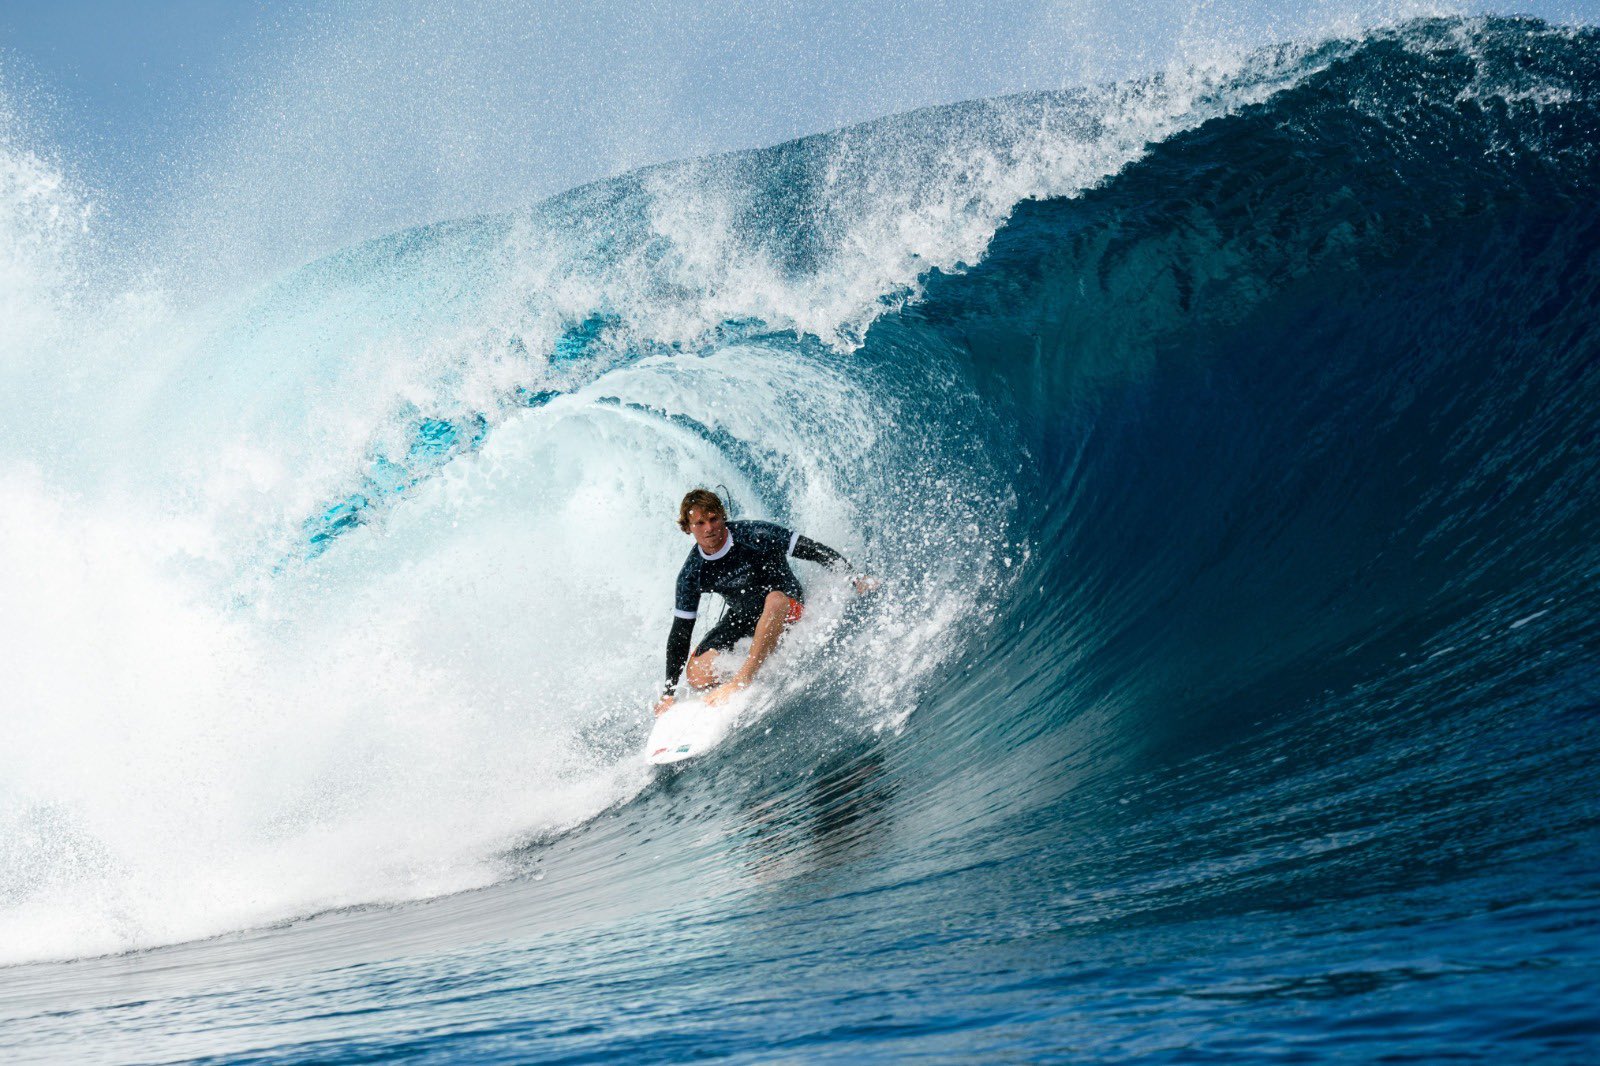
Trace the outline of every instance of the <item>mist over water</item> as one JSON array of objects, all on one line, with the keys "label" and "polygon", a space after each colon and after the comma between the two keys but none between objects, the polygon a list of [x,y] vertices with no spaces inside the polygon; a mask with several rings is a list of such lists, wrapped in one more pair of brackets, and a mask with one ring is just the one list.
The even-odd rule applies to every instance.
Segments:
[{"label": "mist over water", "polygon": [[[1074,1017],[1096,1018],[1089,1057],[1135,1054],[1145,1011],[1165,1053],[1230,1040],[1336,1049],[1338,1033],[1294,1030],[1297,1003],[1364,1020],[1378,1045],[1415,1039],[1378,1019],[1398,1002],[1442,1027],[1430,1047],[1582,1049],[1593,955],[1539,915],[1556,895],[1592,922],[1594,806],[1581,781],[1593,750],[1593,448],[1597,56],[1593,31],[1515,20],[1426,20],[1379,28],[1365,7],[1285,21],[1179,6],[1100,25],[1107,49],[1054,48],[1046,27],[1082,25],[1072,4],[1037,12],[1012,83],[976,59],[948,70],[860,45],[896,104],[984,96],[889,116],[845,92],[815,111],[758,96],[690,123],[668,80],[672,39],[620,38],[651,59],[617,86],[586,77],[588,58],[540,87],[573,104],[564,122],[615,151],[514,178],[487,160],[557,139],[550,116],[489,122],[531,90],[485,53],[512,15],[462,25],[418,4],[368,24],[344,12],[315,18],[311,44],[261,73],[133,221],[105,222],[90,180],[0,99],[0,687],[15,708],[0,756],[0,959],[41,989],[10,1001],[20,1046],[48,1056],[52,989],[95,1000],[97,973],[48,964],[117,953],[270,984],[285,951],[332,997],[359,1004],[380,993],[353,960],[390,959],[423,989],[392,1010],[421,1009],[434,979],[487,987],[512,970],[531,983],[486,994],[490,1016],[549,1010],[577,1028],[527,1028],[489,1057],[589,1053],[866,1054],[873,996],[907,1005],[888,1048],[960,1057],[1029,1009],[1013,1051],[1060,1049]],[[688,772],[653,777],[639,758],[684,540],[670,522],[685,487],[725,486],[737,517],[771,518],[836,547],[886,581],[882,595],[856,603],[843,579],[807,569],[808,617],[775,657],[747,728]],[[174,1043],[168,1057],[328,1051],[308,1006],[268,998],[217,1005],[214,1042]],[[361,1039],[435,1057],[480,1019],[435,1004],[418,1044],[381,1011]],[[623,1023],[583,991],[680,973],[656,1021]],[[773,1000],[718,1016],[728,961],[775,989]],[[810,1005],[834,967],[858,976],[837,1028]],[[982,35],[984,14],[965,12],[929,38],[934,52]],[[634,145],[616,130],[668,112],[685,121]],[[1450,1022],[1486,996],[1500,1035]],[[1556,1030],[1506,1038],[1544,999]],[[1272,1003],[1225,1020],[1208,1001]],[[579,31],[539,26],[540,49]]]}]

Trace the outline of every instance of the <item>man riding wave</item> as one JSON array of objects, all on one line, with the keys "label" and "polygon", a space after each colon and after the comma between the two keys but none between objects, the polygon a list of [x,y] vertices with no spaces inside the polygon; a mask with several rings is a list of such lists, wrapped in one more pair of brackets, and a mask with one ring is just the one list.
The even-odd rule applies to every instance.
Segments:
[{"label": "man riding wave", "polygon": [[[787,562],[789,557],[815,562],[851,576],[858,595],[877,587],[876,579],[854,573],[847,560],[835,550],[771,522],[748,520],[729,521],[720,497],[699,487],[686,494],[679,507],[679,527],[696,541],[677,578],[673,624],[667,640],[666,685],[654,711],[658,716],[673,705],[678,678],[687,664],[686,679],[696,690],[716,687],[716,657],[744,637],[752,637],[751,650],[733,678],[707,695],[706,702],[715,705],[749,685],[788,627],[800,619],[804,608],[804,590]],[[724,616],[689,655],[700,595],[714,591],[727,601]]]}]

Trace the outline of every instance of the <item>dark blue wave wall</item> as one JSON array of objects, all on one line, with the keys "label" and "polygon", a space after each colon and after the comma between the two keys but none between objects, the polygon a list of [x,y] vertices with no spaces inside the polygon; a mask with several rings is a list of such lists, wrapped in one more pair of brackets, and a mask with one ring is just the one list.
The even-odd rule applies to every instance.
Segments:
[{"label": "dark blue wave wall", "polygon": [[[1006,885],[997,911],[1112,940],[1138,929],[1140,959],[1211,961],[1188,978],[1246,999],[1350,994],[1469,973],[1451,992],[1406,991],[1421,1020],[1479,1016],[1470,1040],[1540,1030],[1555,1042],[1593,1038],[1582,988],[1593,989],[1593,953],[1565,906],[1596,891],[1600,600],[1600,313],[1600,35],[1511,20],[1417,23],[1373,39],[1272,101],[1179,135],[1083,198],[1023,204],[972,272],[932,279],[925,302],[873,327],[866,354],[892,363],[900,350],[950,351],[1030,458],[1018,489],[1036,566],[905,741],[918,752],[918,787],[947,787],[945,815],[974,829],[958,846],[974,886]],[[1577,954],[1583,979],[1527,977]]]},{"label": "dark blue wave wall", "polygon": [[[1463,44],[1457,23],[1415,27],[1406,35],[1374,42],[1270,103],[1179,136],[1083,199],[1025,204],[970,275],[932,279],[927,302],[874,329],[869,346],[883,350],[930,333],[963,356],[980,388],[1018,428],[1034,461],[1026,527],[1049,578],[1013,605],[1017,619],[1068,638],[1027,654],[1050,654],[1096,677],[1099,690],[1131,685],[1208,731],[1238,728],[1246,693],[1266,685],[1277,708],[1295,707],[1326,689],[1458,646],[1456,669],[1504,656],[1535,635],[1576,655],[1593,613],[1600,364],[1595,309],[1600,273],[1600,113],[1592,103],[1600,74],[1593,34],[1551,34],[1532,24],[1492,23]],[[1541,105],[1473,91],[1485,66],[1543,91]]]}]

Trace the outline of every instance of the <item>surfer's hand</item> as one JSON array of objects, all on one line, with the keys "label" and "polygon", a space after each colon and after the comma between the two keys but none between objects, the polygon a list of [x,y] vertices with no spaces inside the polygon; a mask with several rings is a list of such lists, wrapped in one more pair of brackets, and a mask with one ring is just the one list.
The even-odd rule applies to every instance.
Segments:
[{"label": "surfer's hand", "polygon": [[881,582],[876,578],[869,575],[856,575],[853,580],[854,586],[858,595],[864,596],[876,590],[881,586]]},{"label": "surfer's hand", "polygon": [[654,713],[657,717],[664,713],[673,705],[675,698],[673,694],[664,694],[656,703],[654,707]]}]

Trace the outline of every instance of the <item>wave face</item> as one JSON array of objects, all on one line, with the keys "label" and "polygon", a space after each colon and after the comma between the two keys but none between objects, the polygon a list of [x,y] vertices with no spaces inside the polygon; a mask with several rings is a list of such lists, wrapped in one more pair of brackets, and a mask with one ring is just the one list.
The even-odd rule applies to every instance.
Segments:
[{"label": "wave face", "polygon": [[[1588,1056],[1596,1042],[1597,801],[1600,472],[1600,38],[1527,21],[1443,19],[1092,92],[1041,94],[929,110],[775,148],[658,168],[580,189],[521,214],[441,224],[349,249],[226,307],[184,312],[166,295],[95,294],[64,191],[37,158],[11,152],[7,225],[20,232],[6,374],[33,389],[4,436],[8,623],[6,684],[24,707],[0,766],[0,957],[32,991],[5,998],[15,1048],[39,1055],[90,1030],[116,1049],[130,981],[186,1023],[167,1056],[680,1057],[699,1055],[1170,1058],[1288,1050],[1316,1058]],[[637,764],[682,541],[669,518],[691,484],[725,485],[739,515],[776,519],[836,546],[886,579],[884,593],[856,604],[839,580],[804,572],[814,608],[774,661],[760,719],[712,758],[654,779]],[[59,967],[46,962],[203,939],[179,948]],[[48,1019],[64,995],[86,1016],[70,1035]],[[40,428],[65,417],[84,432],[64,445]],[[243,991],[199,998],[221,972]]]}]

